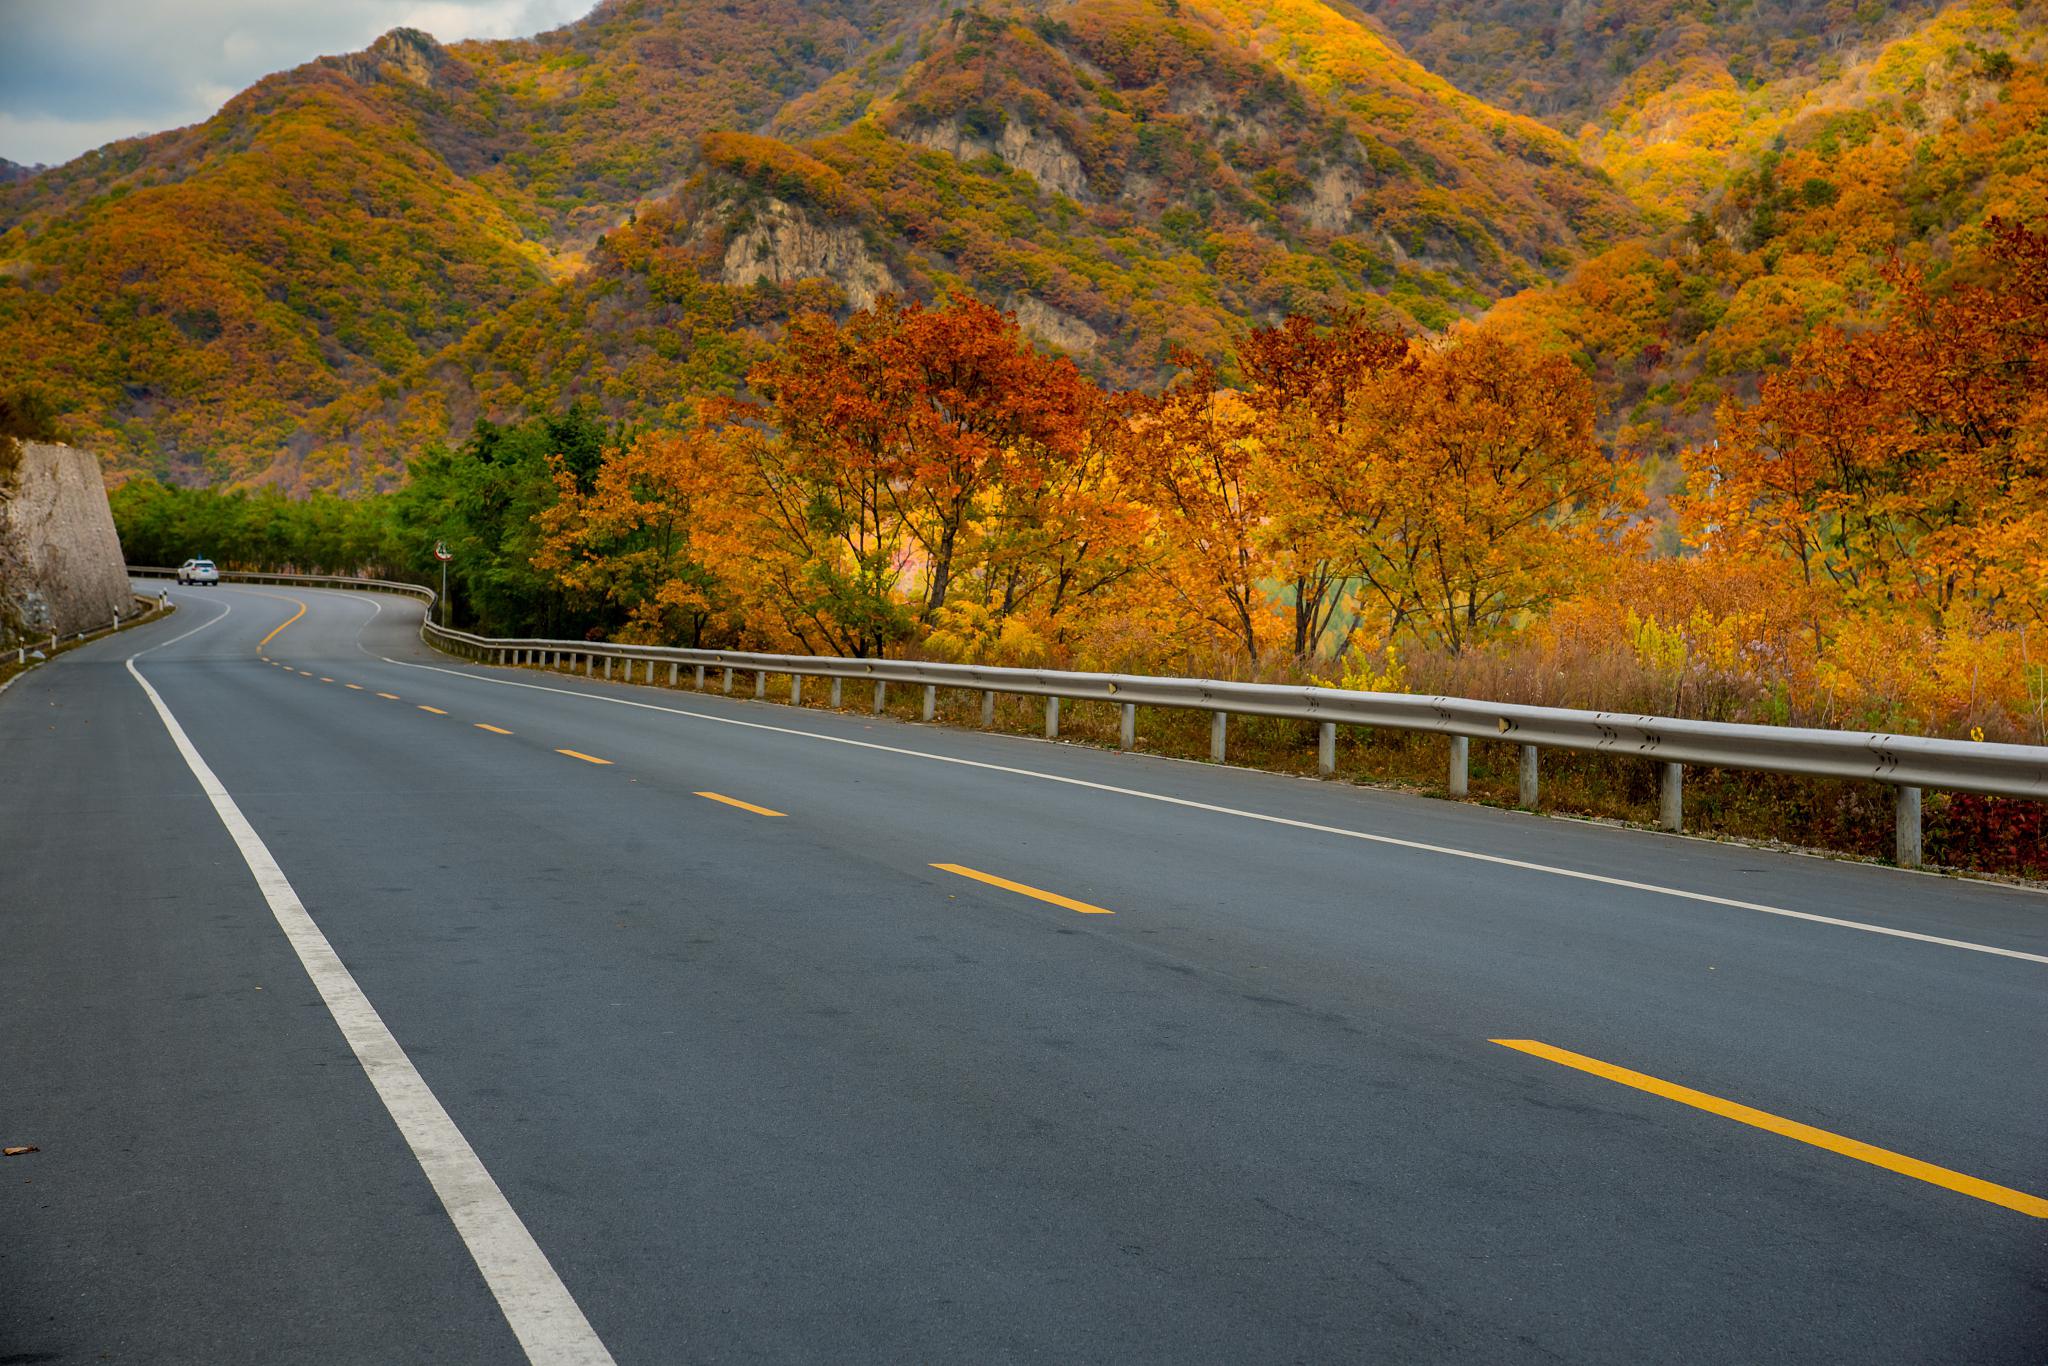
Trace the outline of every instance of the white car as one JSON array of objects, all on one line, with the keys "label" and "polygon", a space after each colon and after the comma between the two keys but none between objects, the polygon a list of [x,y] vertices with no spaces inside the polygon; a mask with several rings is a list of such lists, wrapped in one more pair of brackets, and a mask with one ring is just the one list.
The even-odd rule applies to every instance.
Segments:
[{"label": "white car", "polygon": [[189,559],[181,565],[177,572],[177,582],[182,585],[212,585],[217,586],[220,582],[220,574],[213,562],[205,559]]}]

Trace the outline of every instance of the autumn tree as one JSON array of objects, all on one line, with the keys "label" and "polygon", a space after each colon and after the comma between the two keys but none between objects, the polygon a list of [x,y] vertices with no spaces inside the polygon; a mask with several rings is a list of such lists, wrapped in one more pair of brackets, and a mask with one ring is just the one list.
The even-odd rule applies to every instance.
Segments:
[{"label": "autumn tree", "polygon": [[[822,313],[806,312],[793,319],[781,348],[748,376],[759,403],[726,405],[725,415],[737,425],[731,439],[745,476],[739,501],[754,511],[753,546],[761,556],[751,595],[766,615],[804,648],[863,657],[877,655],[911,633],[912,621],[897,598],[904,560],[892,488],[900,415],[890,399],[884,361],[855,332]],[[743,545],[751,534],[736,523],[731,535]]]},{"label": "autumn tree", "polygon": [[1415,343],[1405,363],[1377,368],[1352,393],[1344,438],[1314,481],[1305,514],[1342,528],[1368,601],[1377,601],[1388,639],[1405,637],[1455,653],[1496,635],[1580,585],[1635,501],[1633,472],[1602,451],[1595,434],[1595,404],[1589,383],[1569,361],[1510,342],[1486,329],[1471,329],[1432,344]]},{"label": "autumn tree", "polygon": [[1006,493],[1027,509],[1079,459],[1086,437],[1092,389],[1068,360],[1042,355],[1022,336],[1015,319],[965,295],[935,308],[886,300],[854,317],[847,330],[861,363],[847,379],[866,382],[866,400],[889,429],[885,453],[889,487],[901,525],[923,553],[926,583],[920,615],[926,623],[944,606],[960,564],[980,548],[966,544]]},{"label": "autumn tree", "polygon": [[1152,566],[1154,579],[1184,617],[1208,623],[1254,662],[1260,659],[1269,633],[1267,596],[1261,584],[1270,577],[1270,565],[1258,539],[1267,514],[1266,491],[1258,472],[1257,415],[1237,394],[1220,389],[1214,363],[1183,353],[1176,358],[1184,374],[1158,396],[1127,395],[1128,419],[1121,441],[1120,473],[1134,496],[1151,511],[1157,556]]},{"label": "autumn tree", "polygon": [[728,593],[717,575],[707,565],[695,539],[709,502],[732,484],[725,446],[716,432],[699,427],[681,431],[653,431],[606,455],[585,487],[565,455],[552,458],[557,501],[538,515],[543,539],[533,561],[567,588],[623,611],[626,620],[619,639],[656,644],[702,645],[707,628],[727,605]]},{"label": "autumn tree", "polygon": [[1801,346],[1784,369],[1766,378],[1756,403],[1723,405],[1717,446],[1690,455],[1687,468],[1695,493],[1681,503],[1693,543],[1737,553],[1771,552],[1792,561],[1805,581],[1836,586],[1852,605],[1916,609],[1936,618],[1961,605],[2013,622],[2041,621],[2048,612],[2048,335],[2048,235],[1994,219],[1985,279],[1937,298],[1916,271],[1890,270],[1899,295],[1886,325],[1859,334],[1826,327]]},{"label": "autumn tree", "polygon": [[1244,400],[1259,417],[1259,446],[1265,481],[1271,486],[1270,515],[1259,535],[1290,591],[1293,653],[1298,660],[1314,654],[1345,599],[1345,583],[1357,571],[1341,527],[1326,516],[1312,484],[1329,479],[1346,458],[1343,448],[1361,387],[1375,374],[1406,359],[1409,345],[1400,332],[1380,327],[1364,312],[1351,311],[1321,328],[1297,314],[1276,326],[1253,329],[1237,346],[1238,365],[1248,385]]}]

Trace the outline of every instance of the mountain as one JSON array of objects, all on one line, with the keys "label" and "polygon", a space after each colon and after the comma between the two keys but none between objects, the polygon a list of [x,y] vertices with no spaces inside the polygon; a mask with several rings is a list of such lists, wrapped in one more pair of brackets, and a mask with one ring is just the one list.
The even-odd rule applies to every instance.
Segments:
[{"label": "mountain", "polygon": [[1930,3],[1848,5],[1836,0],[1570,0],[1560,5],[1518,0],[1368,0],[1363,7],[1419,61],[1478,97],[1532,115],[1571,133],[1640,95],[1666,89],[1693,68],[1712,68],[1744,90],[1816,68],[1847,48],[1886,36],[1932,11]]},{"label": "mountain", "polygon": [[584,20],[530,40],[442,45],[411,29],[261,81],[199,126],[125,142],[0,187],[0,389],[38,387],[116,475],[346,490],[391,486],[417,451],[492,421],[579,402],[617,421],[679,421],[705,396],[734,390],[794,310],[968,290],[1014,312],[1029,333],[1110,384],[1157,385],[1180,347],[1223,359],[1246,324],[1360,305],[1410,329],[1440,330],[1481,315],[1578,360],[1610,404],[1609,435],[1656,458],[1706,434],[1715,403],[1742,394],[1818,325],[1871,319],[1890,296],[1888,254],[1940,274],[1963,264],[1990,214],[2041,220],[2039,92],[2048,10],[2041,2],[1846,7],[1837,0],[1582,0],[1552,8],[1505,0],[1079,0],[768,0],[610,0]]},{"label": "mountain", "polygon": [[899,0],[734,6],[705,0],[612,0],[584,21],[528,41],[443,46],[412,30],[260,82],[198,127],[118,144],[0,191],[0,356],[55,395],[78,435],[108,451],[113,466],[183,479],[348,487],[390,481],[417,445],[543,399],[587,397],[621,418],[673,410],[693,385],[737,383],[750,348],[800,299],[858,304],[882,289],[922,296],[964,287],[1016,309],[1038,334],[1120,381],[1156,377],[1175,344],[1213,350],[1244,320],[1368,301],[1418,325],[1442,326],[1636,231],[1640,214],[1551,127],[1477,101],[1397,52],[1355,10],[1320,0],[1106,0],[961,8]]},{"label": "mountain", "polygon": [[1598,253],[1557,283],[1509,297],[1490,311],[1495,324],[1572,357],[1594,378],[1610,409],[1613,438],[1666,467],[1683,445],[1711,440],[1720,403],[1754,398],[1759,380],[1824,325],[1861,329],[1882,316],[1898,292],[1896,271],[1916,271],[1934,285],[1972,276],[1994,216],[2039,227],[2048,220],[2048,14],[2040,7],[1987,2],[1952,6],[1896,37],[1843,56],[1830,80],[1764,90],[1753,119],[1727,135],[1740,141],[1716,189],[1683,223]]},{"label": "mountain", "polygon": [[0,157],[0,185],[28,179],[44,168],[38,166],[26,166]]}]

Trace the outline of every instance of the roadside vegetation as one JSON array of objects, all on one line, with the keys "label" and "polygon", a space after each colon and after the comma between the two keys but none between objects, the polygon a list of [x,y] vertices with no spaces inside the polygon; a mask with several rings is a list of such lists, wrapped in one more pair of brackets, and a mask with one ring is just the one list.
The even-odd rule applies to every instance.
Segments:
[{"label": "roadside vegetation", "polygon": [[[1484,323],[1421,339],[1352,313],[1249,330],[1230,357],[1237,384],[1183,352],[1178,379],[1157,392],[1111,390],[1032,346],[1009,316],[965,297],[930,308],[887,299],[846,319],[805,312],[748,378],[748,399],[708,400],[683,424],[624,429],[576,407],[425,452],[399,492],[364,500],[182,490],[134,480],[115,491],[114,508],[131,560],[169,562],[204,552],[227,566],[433,578],[432,544],[447,543],[457,618],[491,633],[1285,680],[1653,714],[2048,743],[2048,235],[1995,221],[1964,282],[1935,293],[1909,268],[1889,267],[1894,302],[1869,329],[1820,329],[1746,402],[1723,403],[1714,440],[1683,454],[1681,487],[1653,511],[1637,464],[1600,443],[1595,387],[1567,358]],[[1861,849],[1868,793],[1702,774],[1690,805],[1703,826]],[[2029,804],[1957,798],[1931,802],[1930,848],[2010,871],[2044,871],[2040,813]],[[1650,802],[1648,768],[1562,758],[1548,765],[1547,804],[1627,817]],[[1399,736],[1359,741],[1357,772],[1430,786],[1441,757]],[[1287,766],[1307,744],[1248,726],[1237,753]]]}]

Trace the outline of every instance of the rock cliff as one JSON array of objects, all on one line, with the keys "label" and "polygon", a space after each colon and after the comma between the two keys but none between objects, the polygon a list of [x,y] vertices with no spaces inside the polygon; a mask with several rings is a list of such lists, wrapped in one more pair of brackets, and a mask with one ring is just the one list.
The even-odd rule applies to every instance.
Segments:
[{"label": "rock cliff", "polygon": [[24,442],[11,469],[0,459],[0,640],[66,634],[111,621],[117,610],[125,614],[132,608],[128,581],[98,462],[93,453],[67,446]]}]

